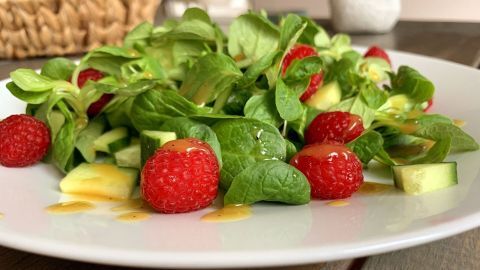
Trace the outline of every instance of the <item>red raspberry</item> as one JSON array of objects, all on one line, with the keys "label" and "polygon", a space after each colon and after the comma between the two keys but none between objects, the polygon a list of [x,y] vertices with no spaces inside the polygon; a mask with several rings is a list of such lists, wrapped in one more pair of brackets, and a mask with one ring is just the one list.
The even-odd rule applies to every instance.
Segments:
[{"label": "red raspberry", "polygon": [[[88,80],[97,81],[103,78],[104,77],[103,73],[95,69],[91,68],[90,68],[80,72],[78,78],[77,83],[79,88],[82,88]],[[100,99],[90,105],[87,111],[87,114],[91,117],[98,115],[101,111],[108,103],[113,97],[115,95],[111,94],[105,94],[100,97]]]},{"label": "red raspberry", "polygon": [[300,170],[307,178],[311,187],[311,195],[313,198],[326,199],[340,199],[349,197],[358,190],[363,182],[362,165],[357,156],[346,147],[345,145],[335,144],[317,144],[307,145],[290,160],[290,164]]},{"label": "red raspberry", "polygon": [[0,164],[7,167],[24,167],[34,164],[42,159],[47,153],[50,143],[50,133],[48,127],[42,122],[29,115],[22,114],[20,115],[12,115],[8,117],[0,122]]},{"label": "red raspberry", "polygon": [[212,149],[207,143],[197,139],[191,138],[170,141],[157,150],[153,156],[148,159],[142,171],[141,190],[143,198],[157,211],[164,213],[178,213],[194,211],[209,206],[217,196],[219,177],[220,176],[218,161]]},{"label": "red raspberry", "polygon": [[[297,44],[287,53],[283,61],[282,66],[282,74],[285,75],[286,71],[291,64],[295,59],[302,59],[306,57],[318,55],[314,47],[302,44]],[[301,96],[300,99],[303,103],[305,101],[313,95],[323,83],[323,72],[320,72],[311,76],[310,84]]]},{"label": "red raspberry", "polygon": [[364,56],[365,58],[370,57],[378,57],[383,59],[389,63],[391,66],[391,61],[387,53],[381,47],[375,46],[371,46],[367,51]]},{"label": "red raspberry", "polygon": [[433,105],[433,98],[432,98],[428,100],[428,104],[425,109],[423,109],[424,112],[428,112],[431,108]]},{"label": "red raspberry", "polygon": [[88,68],[80,72],[77,80],[77,84],[79,88],[83,88],[83,87],[86,83],[88,80],[97,81],[103,78],[105,76],[101,72],[97,70],[92,68]]},{"label": "red raspberry", "polygon": [[334,141],[342,143],[348,143],[361,135],[364,130],[362,119],[359,116],[345,112],[336,111],[334,112],[327,112],[319,114],[311,123],[308,127],[305,134],[305,140],[307,144],[320,143],[328,141]]}]

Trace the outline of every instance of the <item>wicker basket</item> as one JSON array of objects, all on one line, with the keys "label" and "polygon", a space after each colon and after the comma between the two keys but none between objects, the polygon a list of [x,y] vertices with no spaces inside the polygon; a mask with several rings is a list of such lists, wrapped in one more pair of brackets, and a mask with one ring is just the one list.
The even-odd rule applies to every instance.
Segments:
[{"label": "wicker basket", "polygon": [[153,21],[158,7],[161,1],[157,0],[0,0],[0,58],[23,58],[28,57],[62,55],[80,53],[105,44],[120,44],[126,32],[139,23],[146,20]]}]

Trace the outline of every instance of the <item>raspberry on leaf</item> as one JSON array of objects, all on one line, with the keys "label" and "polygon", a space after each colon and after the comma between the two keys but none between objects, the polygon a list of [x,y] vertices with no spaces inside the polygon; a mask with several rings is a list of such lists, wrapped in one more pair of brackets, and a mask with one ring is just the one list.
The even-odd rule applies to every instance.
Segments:
[{"label": "raspberry on leaf", "polygon": [[[297,44],[286,54],[283,60],[282,67],[282,73],[284,76],[288,68],[294,60],[299,60],[310,56],[314,56],[318,55],[315,49],[309,45],[301,44]],[[304,102],[312,96],[320,87],[323,83],[323,72],[319,72],[321,73],[313,74],[310,79],[310,82],[307,88],[300,97],[300,101]]]},{"label": "raspberry on leaf", "polygon": [[307,145],[290,160],[290,164],[302,172],[307,178],[311,187],[311,197],[321,199],[341,199],[349,197],[358,190],[363,182],[363,177],[362,164],[355,154],[345,146],[334,142],[330,143]]},{"label": "raspberry on leaf", "polygon": [[376,57],[381,58],[388,62],[391,66],[391,61],[388,55],[385,50],[380,47],[376,46],[371,46],[364,55],[365,58],[370,57]]},{"label": "raspberry on leaf", "polygon": [[168,142],[156,151],[154,155],[148,159],[142,171],[140,184],[142,196],[156,211],[163,213],[180,213],[198,210],[209,206],[217,196],[218,187],[220,172],[217,158],[212,148],[207,143],[197,139],[191,138],[175,140]]},{"label": "raspberry on leaf", "polygon": [[[80,72],[77,80],[77,84],[80,89],[85,85],[87,81],[91,80],[93,81],[97,81],[103,78],[104,74],[97,70],[92,68],[88,68]],[[98,100],[91,104],[87,110],[88,116],[93,117],[99,114],[103,108],[107,105],[114,96],[113,94],[103,94]]]},{"label": "raspberry on leaf", "polygon": [[358,116],[347,112],[333,111],[335,112],[327,112],[319,114],[311,123],[308,127],[305,133],[305,140],[307,144],[320,143],[327,141],[335,141],[341,143],[348,143],[361,135],[364,130],[362,119]]}]

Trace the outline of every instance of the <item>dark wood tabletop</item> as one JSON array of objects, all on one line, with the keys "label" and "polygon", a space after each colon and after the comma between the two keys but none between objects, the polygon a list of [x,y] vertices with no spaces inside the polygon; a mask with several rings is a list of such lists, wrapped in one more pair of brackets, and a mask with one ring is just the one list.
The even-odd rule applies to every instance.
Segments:
[{"label": "dark wood tabletop", "polygon": [[[407,22],[400,22],[391,33],[380,35],[352,35],[353,44],[366,45],[376,44],[385,48],[411,52],[440,58],[467,65],[478,67],[480,63],[480,24],[476,23]],[[342,269],[346,270],[359,269],[365,270],[384,269],[458,269],[467,270],[480,269],[480,228],[442,240],[420,246],[369,257],[325,263],[292,267],[274,268],[285,270],[319,270]],[[136,268],[125,268],[84,263],[36,255],[0,246],[0,269],[5,270],[48,270],[81,269],[103,270],[112,269],[138,269]],[[10,71],[20,67],[39,68],[46,59],[32,59],[34,60],[10,61],[0,61],[0,79],[6,78]]]}]

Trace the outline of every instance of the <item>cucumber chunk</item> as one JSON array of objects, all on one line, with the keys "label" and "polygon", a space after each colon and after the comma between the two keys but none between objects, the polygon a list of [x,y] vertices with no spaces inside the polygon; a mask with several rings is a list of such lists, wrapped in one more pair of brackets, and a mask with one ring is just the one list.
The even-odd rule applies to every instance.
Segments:
[{"label": "cucumber chunk", "polygon": [[157,149],[167,142],[178,139],[175,132],[157,131],[145,130],[140,133],[141,156],[141,166],[143,167],[149,157],[153,155]]},{"label": "cucumber chunk", "polygon": [[129,133],[128,129],[124,127],[119,127],[105,133],[99,137],[94,141],[94,146],[95,150],[107,153],[114,153],[124,148],[130,144],[130,140]]},{"label": "cucumber chunk", "polygon": [[406,193],[416,195],[445,188],[451,186],[458,184],[457,173],[457,162],[445,162],[443,163],[422,164],[412,165],[402,165],[392,166],[393,175],[395,184],[396,187],[406,192]]},{"label": "cucumber chunk", "polygon": [[115,153],[114,155],[116,162],[116,164],[120,167],[125,167],[132,168],[141,169],[141,152],[140,143],[136,142],[138,143],[133,143],[129,146]]},{"label": "cucumber chunk", "polygon": [[71,171],[60,181],[60,190],[65,193],[96,196],[124,200],[130,197],[136,184],[139,172],[137,169],[125,168],[120,168],[114,165],[109,164],[82,163]]},{"label": "cucumber chunk", "polygon": [[331,106],[335,105],[341,101],[342,94],[341,89],[339,85],[335,80],[323,86],[314,93],[310,98],[305,101],[305,104],[316,109],[321,110],[328,110]]}]

